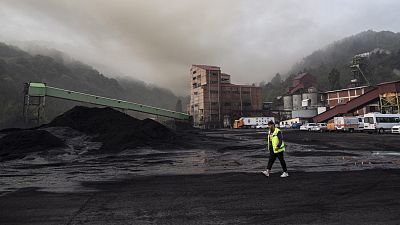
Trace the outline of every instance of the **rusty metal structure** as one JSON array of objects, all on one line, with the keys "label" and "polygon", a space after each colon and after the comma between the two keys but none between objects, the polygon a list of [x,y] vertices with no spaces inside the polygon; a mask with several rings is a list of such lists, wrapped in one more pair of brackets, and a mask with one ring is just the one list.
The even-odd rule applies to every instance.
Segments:
[{"label": "rusty metal structure", "polygon": [[312,118],[314,122],[323,122],[333,118],[333,117],[351,113],[373,102],[378,101],[380,105],[378,110],[382,113],[399,113],[400,111],[399,99],[400,91],[400,81],[387,82],[379,84],[360,96],[352,99],[344,104],[338,105]]}]

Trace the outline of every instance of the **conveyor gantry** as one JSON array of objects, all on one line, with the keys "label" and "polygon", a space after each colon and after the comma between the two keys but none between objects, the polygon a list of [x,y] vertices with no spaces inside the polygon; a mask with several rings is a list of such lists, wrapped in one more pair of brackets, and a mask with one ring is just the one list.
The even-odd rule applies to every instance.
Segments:
[{"label": "conveyor gantry", "polygon": [[189,115],[184,113],[169,110],[145,105],[137,103],[121,100],[104,97],[68,90],[63,89],[55,87],[48,86],[44,83],[36,83],[32,82],[26,84],[25,88],[24,109],[24,116],[26,117],[28,113],[30,106],[35,106],[36,110],[37,117],[38,123],[42,114],[44,110],[45,97],[50,97],[79,102],[87,103],[121,109],[125,110],[129,110],[165,117],[182,120],[189,120]]}]

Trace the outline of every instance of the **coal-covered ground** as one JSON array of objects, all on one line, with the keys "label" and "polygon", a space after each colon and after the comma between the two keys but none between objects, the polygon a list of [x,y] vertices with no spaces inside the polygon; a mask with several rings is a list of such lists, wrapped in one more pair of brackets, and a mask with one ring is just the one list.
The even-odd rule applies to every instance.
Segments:
[{"label": "coal-covered ground", "polygon": [[23,189],[8,195],[0,197],[0,221],[4,224],[30,224],[34,225],[73,224],[111,224],[115,225],[138,224],[339,224],[380,224],[391,225],[400,224],[400,170],[364,170],[362,171],[330,172],[292,172],[290,178],[282,179],[276,176],[267,179],[259,173],[237,173],[157,176],[133,177],[124,180],[111,182],[89,182],[84,185],[98,191],[70,193],[54,193],[39,191],[33,188]]},{"label": "coal-covered ground", "polygon": [[[386,134],[382,135],[358,133],[318,133],[303,131],[283,130],[287,150],[285,154],[291,177],[283,179],[279,177],[281,171],[279,161],[275,163],[271,177],[267,178],[260,173],[266,166],[269,157],[265,147],[266,130],[196,130],[181,124],[173,131],[151,121],[143,121],[130,118],[113,111],[100,111],[106,114],[90,117],[92,109],[81,108],[64,115],[47,125],[32,130],[36,136],[43,135],[53,141],[49,145],[27,135],[31,130],[6,130],[0,133],[0,140],[7,143],[0,152],[6,152],[0,163],[0,224],[399,224],[400,198],[400,135]],[[103,115],[115,114],[119,119],[104,121]],[[19,138],[41,148],[12,141]],[[11,154],[6,145],[20,149]],[[151,129],[160,130],[153,135]]]}]

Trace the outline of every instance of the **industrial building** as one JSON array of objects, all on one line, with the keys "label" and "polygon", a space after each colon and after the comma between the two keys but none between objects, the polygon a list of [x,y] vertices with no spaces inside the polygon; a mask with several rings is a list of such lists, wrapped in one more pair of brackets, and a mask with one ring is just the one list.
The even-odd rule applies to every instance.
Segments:
[{"label": "industrial building", "polygon": [[363,94],[357,97],[353,98],[345,103],[337,105],[334,107],[314,117],[313,120],[315,122],[320,122],[327,121],[337,116],[353,114],[358,110],[362,109],[366,106],[378,103],[378,108],[374,111],[384,113],[400,113],[400,81],[395,81],[391,82],[387,82],[379,84],[371,88]]},{"label": "industrial building", "polygon": [[[337,90],[327,91],[326,94],[326,100],[328,108],[333,108],[337,106],[338,105],[344,104],[351,100],[360,96],[373,89],[373,87],[369,86],[363,86],[359,87],[354,87]],[[378,101],[369,104],[353,112],[354,115],[362,115],[366,113],[379,111],[379,105]]]},{"label": "industrial building", "polygon": [[318,114],[318,110],[325,109],[324,95],[318,91],[315,77],[308,73],[300,74],[294,78],[292,85],[288,90],[287,95],[283,96],[284,110],[290,112],[291,112],[291,118],[310,119]]},{"label": "industrial building", "polygon": [[400,102],[399,98],[400,86],[400,81],[397,81],[381,83],[375,86],[371,86],[363,71],[368,63],[369,53],[362,53],[353,57],[351,67],[353,74],[353,78],[351,81],[350,88],[338,90],[330,91],[327,92],[327,103],[330,109],[312,118],[314,122],[320,122],[329,120],[336,116],[351,115],[363,115],[370,112],[393,113],[400,113]]},{"label": "industrial building", "polygon": [[261,88],[256,86],[248,85],[237,85],[231,83],[231,79],[229,74],[222,73],[220,67],[205,65],[192,65],[190,72],[191,97],[188,109],[188,113],[193,117],[193,123],[195,127],[204,128],[212,128],[231,127],[233,120],[234,120],[244,116],[263,116],[263,106]]}]

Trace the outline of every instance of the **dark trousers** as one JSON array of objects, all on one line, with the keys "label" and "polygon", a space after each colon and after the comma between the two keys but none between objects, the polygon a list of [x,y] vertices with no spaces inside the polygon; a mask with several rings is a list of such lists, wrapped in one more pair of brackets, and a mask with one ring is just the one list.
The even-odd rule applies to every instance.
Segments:
[{"label": "dark trousers", "polygon": [[284,172],[287,172],[287,169],[283,153],[285,152],[274,153],[271,149],[270,151],[270,157],[268,163],[267,169],[270,170],[271,170],[272,166],[276,159],[277,157],[279,160],[281,165]]}]

